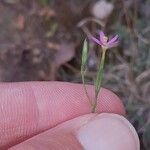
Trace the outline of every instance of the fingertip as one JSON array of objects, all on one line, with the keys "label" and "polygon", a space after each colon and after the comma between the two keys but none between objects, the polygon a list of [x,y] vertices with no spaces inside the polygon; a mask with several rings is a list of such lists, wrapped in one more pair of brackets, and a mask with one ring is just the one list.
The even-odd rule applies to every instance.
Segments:
[{"label": "fingertip", "polygon": [[57,149],[66,150],[66,149],[79,150],[83,149],[90,150],[100,150],[98,149],[107,150],[140,150],[139,141],[137,134],[135,130],[131,124],[123,117],[119,115],[115,114],[101,113],[103,114],[98,115],[94,114],[90,114],[86,115],[70,120],[59,125],[54,128],[40,134],[28,140],[13,147],[12,148],[13,150],[28,149],[49,149],[49,148],[53,149]]},{"label": "fingertip", "polygon": [[125,116],[126,112],[125,113],[125,108],[122,102],[118,96],[113,92],[107,89],[103,88],[102,88],[99,95],[98,102],[98,106],[97,106],[101,114],[102,113],[114,113],[119,114]]},{"label": "fingertip", "polygon": [[128,120],[121,116],[116,114],[110,114],[105,113],[98,115],[91,121],[85,125],[80,128],[77,132],[77,138],[80,143],[83,147],[84,149],[89,150],[93,149],[96,150],[102,149],[105,150],[130,150],[140,150],[139,138],[134,128],[129,122]]}]

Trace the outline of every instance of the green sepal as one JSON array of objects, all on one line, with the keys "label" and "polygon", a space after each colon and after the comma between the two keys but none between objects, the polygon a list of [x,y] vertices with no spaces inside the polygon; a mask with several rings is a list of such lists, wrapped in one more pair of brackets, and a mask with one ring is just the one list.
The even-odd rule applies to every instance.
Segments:
[{"label": "green sepal", "polygon": [[85,67],[87,62],[88,56],[88,43],[86,39],[84,41],[82,52],[82,56],[81,69],[82,74],[85,70]]}]

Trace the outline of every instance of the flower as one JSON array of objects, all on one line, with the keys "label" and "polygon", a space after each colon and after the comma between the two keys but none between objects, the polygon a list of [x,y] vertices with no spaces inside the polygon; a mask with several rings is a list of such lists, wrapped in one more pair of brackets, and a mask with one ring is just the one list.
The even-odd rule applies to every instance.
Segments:
[{"label": "flower", "polygon": [[107,35],[106,37],[103,31],[100,31],[99,35],[99,39],[95,38],[96,37],[91,36],[91,39],[98,44],[102,46],[102,48],[106,49],[111,48],[117,46],[119,42],[118,37],[118,35],[115,36],[111,39],[109,41]]}]

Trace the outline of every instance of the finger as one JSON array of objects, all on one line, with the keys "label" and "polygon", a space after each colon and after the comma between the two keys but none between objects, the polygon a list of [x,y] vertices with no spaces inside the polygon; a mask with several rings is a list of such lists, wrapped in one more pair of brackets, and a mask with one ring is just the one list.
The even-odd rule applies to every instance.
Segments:
[{"label": "finger", "polygon": [[36,150],[40,149],[45,150],[53,149],[58,150],[64,150],[68,149],[75,150],[84,150],[82,149],[91,150],[101,150],[99,149],[106,150],[140,150],[139,141],[138,137],[134,128],[133,127],[125,118],[115,114],[108,114],[104,113],[106,114],[102,114],[95,116],[94,114],[82,116],[79,117],[59,125],[54,128],[47,131],[28,140],[9,149],[12,150],[24,150],[29,149]]},{"label": "finger", "polygon": [[[78,84],[65,83],[57,82],[28,82],[24,83],[5,83],[0,85],[0,92],[1,90],[0,96],[1,100],[0,101],[0,148],[2,149],[21,141],[43,131],[55,126],[60,123],[78,116],[89,113],[91,112],[89,104],[87,98],[83,89],[82,85]],[[102,89],[99,95],[99,101],[97,109],[97,112],[111,112],[120,114],[124,114],[124,109],[122,104],[119,98],[114,94],[108,90]],[[94,97],[94,90],[92,86],[88,86],[88,92],[91,99],[95,98]]]}]

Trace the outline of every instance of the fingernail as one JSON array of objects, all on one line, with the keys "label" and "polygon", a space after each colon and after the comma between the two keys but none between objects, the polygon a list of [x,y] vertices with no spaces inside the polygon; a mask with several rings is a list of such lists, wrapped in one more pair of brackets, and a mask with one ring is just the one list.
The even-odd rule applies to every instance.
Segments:
[{"label": "fingernail", "polygon": [[82,146],[84,150],[140,150],[139,138],[134,128],[129,121],[122,116],[115,114],[111,114],[103,113],[90,120],[87,124],[83,126],[77,131],[76,135],[78,140]]}]

